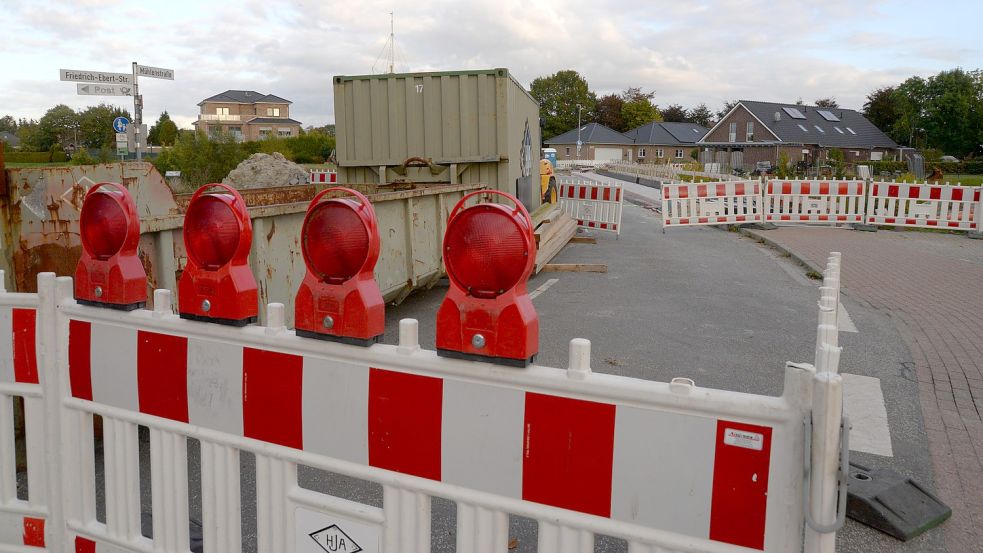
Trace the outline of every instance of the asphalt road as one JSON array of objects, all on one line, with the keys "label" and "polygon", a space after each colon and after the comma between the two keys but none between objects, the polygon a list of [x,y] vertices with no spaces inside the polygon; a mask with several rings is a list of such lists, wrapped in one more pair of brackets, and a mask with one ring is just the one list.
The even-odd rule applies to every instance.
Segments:
[{"label": "asphalt road", "polygon": [[[812,362],[817,316],[818,283],[806,277],[803,269],[769,248],[739,234],[711,228],[671,229],[664,235],[657,212],[626,203],[620,240],[609,233],[596,233],[597,244],[570,244],[554,261],[565,263],[605,263],[608,273],[540,273],[529,282],[531,291],[553,281],[534,301],[540,317],[540,364],[566,367],[568,340],[579,336],[592,341],[592,367],[594,371],[662,381],[681,376],[692,378],[697,385],[759,394],[780,395],[785,361]],[[853,457],[865,464],[890,467],[931,483],[930,465],[909,356],[890,320],[880,312],[868,310],[844,297],[844,304],[859,332],[841,334],[841,372],[878,378],[886,401],[894,458],[857,453]],[[440,284],[429,292],[413,295],[400,306],[388,308],[386,343],[396,343],[398,319],[410,317],[420,321],[420,344],[433,348],[435,315],[447,284]],[[906,545],[850,521],[839,539],[839,551],[937,551],[941,548],[939,532],[934,530]],[[299,480],[302,487],[381,507],[382,487],[301,467]],[[255,465],[251,455],[242,455],[243,551],[255,551]],[[432,542],[434,551],[454,551],[455,509],[451,501],[433,500]],[[517,540],[516,552],[536,551],[536,524],[512,516],[510,536]],[[189,446],[192,516],[200,520],[200,479],[196,445]],[[626,544],[620,540],[599,538],[595,551],[626,551]],[[150,510],[149,484],[144,487],[144,509]],[[142,473],[148,475],[149,455],[143,451]]]}]

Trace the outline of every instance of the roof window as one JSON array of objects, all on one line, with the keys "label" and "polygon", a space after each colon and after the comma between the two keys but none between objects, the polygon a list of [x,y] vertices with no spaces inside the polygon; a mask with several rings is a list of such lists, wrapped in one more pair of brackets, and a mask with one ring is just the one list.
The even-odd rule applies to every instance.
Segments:
[{"label": "roof window", "polygon": [[798,127],[804,132],[808,132],[808,130],[804,125],[800,124],[798,124]]}]

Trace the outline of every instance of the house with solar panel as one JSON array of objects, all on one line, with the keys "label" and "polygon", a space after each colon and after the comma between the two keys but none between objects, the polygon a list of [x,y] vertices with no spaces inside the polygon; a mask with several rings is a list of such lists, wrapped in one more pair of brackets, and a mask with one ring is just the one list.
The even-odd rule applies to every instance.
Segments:
[{"label": "house with solar panel", "polygon": [[652,122],[626,132],[625,135],[632,139],[634,145],[632,159],[639,163],[687,163],[694,161],[693,151],[699,149],[697,143],[707,132],[706,128],[698,124],[681,122]]},{"label": "house with solar panel", "polygon": [[741,100],[698,142],[701,162],[717,162],[730,167],[753,170],[758,162],[771,162],[771,166],[776,166],[783,152],[791,164],[803,164],[810,167],[824,164],[833,149],[842,150],[847,165],[871,161],[901,159],[901,147],[857,111],[843,108],[835,108]]}]

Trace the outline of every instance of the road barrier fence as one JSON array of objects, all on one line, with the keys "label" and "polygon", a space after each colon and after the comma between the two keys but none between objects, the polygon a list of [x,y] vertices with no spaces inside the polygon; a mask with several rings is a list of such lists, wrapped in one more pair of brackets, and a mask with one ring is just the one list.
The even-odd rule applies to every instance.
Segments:
[{"label": "road barrier fence", "polygon": [[[45,273],[38,276],[38,294],[0,292],[0,539],[11,552],[36,547],[52,551],[187,552],[189,547],[189,439],[200,443],[203,551],[217,553],[241,549],[240,457],[255,456],[258,552],[316,552],[322,544],[352,543],[365,552],[430,552],[431,497],[456,501],[456,538],[458,551],[507,551],[509,513],[533,519],[538,525],[538,552],[593,552],[595,533],[625,539],[631,551],[797,551],[805,545],[808,552],[831,552],[836,528],[840,465],[841,380],[837,373],[835,309],[839,262],[831,259],[822,293],[814,364],[787,363],[783,395],[776,397],[702,388],[682,377],[666,384],[592,372],[589,340],[572,339],[566,370],[535,365],[521,369],[441,356],[420,347],[416,320],[400,321],[398,343],[366,347],[300,337],[286,327],[282,304],[269,304],[265,324],[237,327],[181,318],[173,312],[171,291],[156,290],[152,309],[118,310],[75,302],[72,278]],[[296,478],[301,464],[371,483],[382,487],[382,507],[301,488]],[[18,492],[13,398],[24,398],[27,496]],[[150,480],[153,539],[141,534],[141,482]],[[149,428],[150,464],[140,459],[140,426]],[[105,504],[105,519],[96,516],[99,498]]]},{"label": "road barrier fence", "polygon": [[744,181],[698,184],[662,184],[662,203],[663,227],[755,223],[760,223],[762,219],[761,183],[756,181]]},{"label": "road barrier fence", "polygon": [[561,208],[569,215],[576,220],[580,228],[606,230],[620,236],[623,206],[623,186],[616,181],[602,182],[593,180],[564,176],[558,176],[558,197]]}]

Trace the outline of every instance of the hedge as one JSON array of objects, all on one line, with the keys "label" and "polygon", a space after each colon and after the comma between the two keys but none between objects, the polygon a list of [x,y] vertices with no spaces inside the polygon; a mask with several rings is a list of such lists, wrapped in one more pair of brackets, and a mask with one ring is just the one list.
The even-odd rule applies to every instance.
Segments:
[{"label": "hedge", "polygon": [[[52,152],[48,151],[44,152],[4,152],[4,158],[6,162],[15,163],[47,163],[52,161]],[[60,152],[63,157],[65,152]]]},{"label": "hedge", "polygon": [[[939,167],[945,174],[969,174],[976,175],[983,174],[983,160],[972,160],[974,161],[954,162],[937,162],[925,161],[925,171],[930,174],[935,167]],[[892,172],[897,171],[908,172],[907,162],[889,161],[873,161],[868,163],[871,167],[872,173],[877,176],[882,172]]]}]

